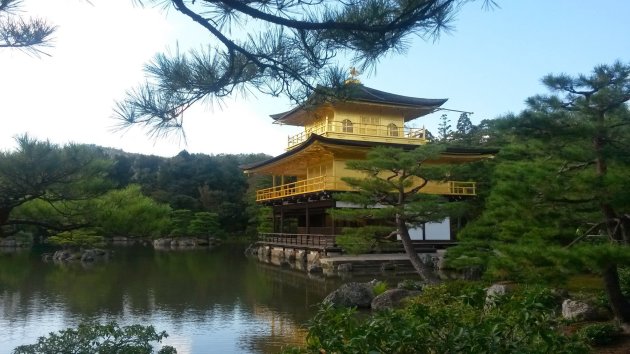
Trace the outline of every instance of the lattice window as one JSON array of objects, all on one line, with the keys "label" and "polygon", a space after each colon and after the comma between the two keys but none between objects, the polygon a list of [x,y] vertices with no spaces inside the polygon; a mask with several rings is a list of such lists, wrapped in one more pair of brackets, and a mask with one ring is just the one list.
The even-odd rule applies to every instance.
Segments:
[{"label": "lattice window", "polygon": [[395,137],[399,136],[399,133],[397,125],[393,123],[390,123],[388,126],[388,135],[391,136]]},{"label": "lattice window", "polygon": [[348,119],[346,119],[342,121],[342,132],[347,133],[353,133],[353,122]]}]

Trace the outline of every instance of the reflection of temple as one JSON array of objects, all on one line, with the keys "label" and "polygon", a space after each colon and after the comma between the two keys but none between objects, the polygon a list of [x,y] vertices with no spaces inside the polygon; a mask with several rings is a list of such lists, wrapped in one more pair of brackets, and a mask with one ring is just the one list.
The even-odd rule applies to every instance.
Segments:
[{"label": "reflection of temple", "polygon": [[[333,193],[352,190],[341,177],[359,177],[360,173],[346,168],[346,161],[365,158],[367,151],[376,146],[388,146],[411,149],[427,143],[426,132],[423,128],[413,128],[406,126],[410,121],[436,111],[447,99],[429,99],[403,96],[372,89],[352,80],[347,85],[347,93],[343,99],[333,99],[314,95],[305,103],[287,112],[271,115],[276,123],[304,127],[303,131],[289,138],[286,152],[268,160],[246,166],[245,173],[273,176],[273,187],[257,190],[256,202],[273,207],[273,233],[260,235],[264,242],[274,245],[297,245],[305,249],[321,249],[334,248],[335,238],[347,224],[335,220],[326,211],[331,208],[352,207],[335,200]],[[451,196],[474,196],[476,192],[475,181],[455,181],[439,182],[435,181],[428,184],[421,192]],[[489,157],[488,151],[465,149],[451,149],[442,154],[434,163],[462,163]],[[412,236],[424,240],[452,240],[448,220],[441,224],[429,225],[422,229],[414,230]]]},{"label": "reflection of temple", "polygon": [[282,349],[290,346],[295,347],[300,346],[304,346],[307,332],[305,327],[288,318],[287,314],[278,313],[277,311],[269,309],[268,307],[255,304],[253,307],[252,312],[256,320],[264,322],[269,333],[258,333],[253,335],[249,335],[245,340],[248,346],[253,348],[256,352],[267,353],[274,353],[282,351]]}]

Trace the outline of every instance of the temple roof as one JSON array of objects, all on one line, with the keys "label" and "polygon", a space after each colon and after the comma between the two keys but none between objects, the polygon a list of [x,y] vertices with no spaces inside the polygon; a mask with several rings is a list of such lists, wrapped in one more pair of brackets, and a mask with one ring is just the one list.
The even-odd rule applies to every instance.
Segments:
[{"label": "temple roof", "polygon": [[[446,102],[449,99],[431,99],[405,96],[386,92],[378,90],[359,84],[348,84],[336,96],[332,94],[326,97],[323,93],[315,93],[304,103],[288,111],[270,115],[276,122],[282,123],[293,115],[302,114],[306,111],[315,107],[319,104],[326,103],[337,103],[341,102],[360,103],[387,105],[399,108],[404,108],[408,111],[405,115],[405,121],[407,121],[432,112]],[[321,92],[325,92],[323,88]]]},{"label": "temple roof", "polygon": [[[240,168],[247,172],[282,160],[303,151],[316,142],[324,143],[332,145],[366,148],[370,148],[378,146],[385,146],[401,148],[407,150],[418,148],[418,145],[401,144],[377,142],[368,141],[346,140],[327,138],[316,134],[312,134],[308,139],[296,147],[284,153],[267,160],[240,166]],[[496,154],[500,151],[497,149],[479,148],[449,147],[440,154],[444,157],[476,157],[481,158]]]}]

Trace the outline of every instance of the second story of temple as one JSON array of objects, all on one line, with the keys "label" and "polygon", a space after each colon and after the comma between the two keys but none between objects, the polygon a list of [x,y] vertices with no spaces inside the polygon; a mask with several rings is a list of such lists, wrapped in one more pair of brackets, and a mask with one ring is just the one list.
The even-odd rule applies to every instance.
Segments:
[{"label": "second story of temple", "polygon": [[[289,144],[286,152],[268,160],[243,166],[246,173],[272,176],[272,186],[257,191],[256,201],[260,203],[293,203],[305,200],[330,198],[331,193],[354,190],[344,182],[344,177],[363,177],[360,172],[347,168],[347,161],[364,159],[371,149],[378,146],[387,146],[410,150],[427,143],[426,134],[423,128],[413,129],[405,126],[409,121],[436,111],[447,100],[409,97],[376,90],[357,83],[351,83],[344,98],[318,100],[312,96],[306,103],[287,112],[272,115],[275,123],[299,126],[305,128],[302,132],[289,138]],[[465,195],[471,196],[476,194],[475,181],[429,181],[421,191],[423,193],[458,196]],[[471,162],[491,157],[494,153],[481,149],[462,149],[450,148],[443,152],[440,157],[427,163],[436,164],[455,164]]]},{"label": "second story of temple", "polygon": [[342,96],[331,99],[316,94],[304,103],[289,111],[272,115],[276,124],[283,124],[303,127],[303,131],[288,138],[287,150],[293,149],[303,143],[313,134],[329,138],[346,140],[365,141],[411,145],[421,145],[427,142],[426,130],[422,128],[414,128],[407,126],[410,121],[436,111],[448,99],[432,99],[404,96],[386,92],[367,87],[359,83],[348,83],[344,89]]}]

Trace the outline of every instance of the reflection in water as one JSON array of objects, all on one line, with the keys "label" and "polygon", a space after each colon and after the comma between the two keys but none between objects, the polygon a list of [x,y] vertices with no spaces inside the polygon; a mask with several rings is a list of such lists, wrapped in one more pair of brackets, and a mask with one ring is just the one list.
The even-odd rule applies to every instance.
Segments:
[{"label": "reflection in water", "polygon": [[72,326],[86,320],[108,321],[115,320],[122,324],[152,324],[159,330],[166,330],[170,335],[163,343],[175,346],[179,353],[260,353],[276,352],[283,346],[302,343],[304,336],[304,324],[314,313],[316,304],[338,285],[337,281],[311,278],[307,274],[258,263],[244,257],[242,245],[226,244],[216,249],[179,252],[162,252],[144,248],[118,248],[112,261],[83,268],[80,264],[56,265],[41,262],[38,251],[0,254],[0,340],[0,354],[9,353],[16,346],[35,342],[37,337]]}]

